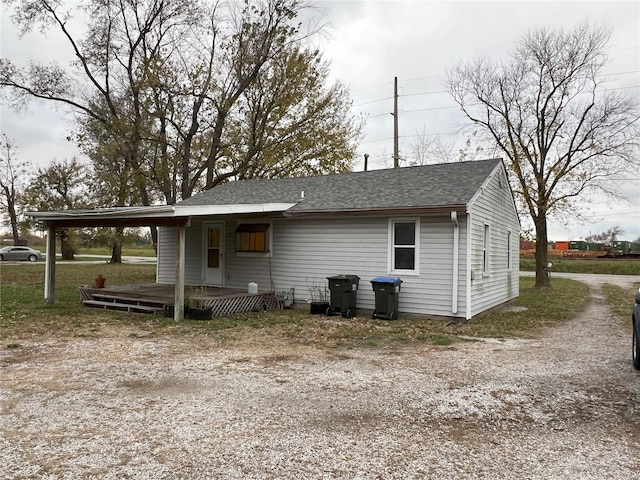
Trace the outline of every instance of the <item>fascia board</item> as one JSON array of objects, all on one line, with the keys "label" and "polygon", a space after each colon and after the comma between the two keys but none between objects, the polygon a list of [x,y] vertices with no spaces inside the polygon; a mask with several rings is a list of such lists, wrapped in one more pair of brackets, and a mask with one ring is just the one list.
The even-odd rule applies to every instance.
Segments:
[{"label": "fascia board", "polygon": [[174,206],[167,206],[118,207],[101,209],[99,208],[91,210],[46,211],[32,212],[26,212],[25,215],[41,221],[80,220],[94,220],[106,218],[116,219],[139,218],[165,218],[174,216]]},{"label": "fascia board", "polygon": [[266,203],[262,204],[240,204],[218,205],[175,205],[175,217],[190,216],[213,216],[218,215],[241,214],[257,213],[280,212],[286,211],[296,205],[296,203]]}]

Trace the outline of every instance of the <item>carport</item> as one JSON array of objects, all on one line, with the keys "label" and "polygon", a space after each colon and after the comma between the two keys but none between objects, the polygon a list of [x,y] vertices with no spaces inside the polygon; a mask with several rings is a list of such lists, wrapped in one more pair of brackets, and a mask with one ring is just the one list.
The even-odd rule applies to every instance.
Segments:
[{"label": "carport", "polygon": [[56,230],[61,228],[84,227],[137,227],[166,226],[177,227],[176,252],[175,300],[174,320],[182,320],[184,316],[185,264],[185,227],[189,226],[190,216],[186,215],[179,216],[174,206],[119,207],[78,210],[68,210],[41,212],[30,212],[26,215],[42,223],[47,230],[44,297],[47,304],[54,304],[55,298],[56,241]]}]

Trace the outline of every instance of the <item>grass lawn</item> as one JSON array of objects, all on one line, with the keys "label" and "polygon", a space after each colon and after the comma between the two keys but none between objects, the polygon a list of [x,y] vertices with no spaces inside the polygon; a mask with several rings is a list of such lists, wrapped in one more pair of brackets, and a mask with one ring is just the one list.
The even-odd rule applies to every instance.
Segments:
[{"label": "grass lawn", "polygon": [[[508,306],[521,308],[500,308],[482,315],[470,322],[457,322],[406,315],[395,321],[371,320],[365,312],[352,319],[309,314],[307,310],[294,309],[270,312],[252,312],[206,321],[185,320],[179,323],[164,317],[85,308],[81,305],[77,286],[91,283],[97,274],[105,275],[109,284],[154,283],[155,266],[130,264],[116,265],[57,265],[56,270],[56,305],[49,306],[44,303],[43,294],[44,264],[22,264],[17,265],[0,265],[0,339],[6,346],[19,344],[20,339],[42,336],[88,336],[97,337],[107,334],[110,328],[126,327],[132,331],[131,335],[150,336],[177,335],[208,335],[221,342],[243,338],[247,335],[279,339],[322,347],[395,346],[417,342],[439,345],[447,345],[473,337],[487,337],[534,336],[539,329],[569,319],[584,308],[589,299],[587,286],[578,282],[557,278],[552,279],[552,290],[539,291],[533,288],[534,278],[522,278],[520,282],[520,297]],[[623,312],[629,309],[634,290],[620,291],[610,296],[610,302],[617,311]]]},{"label": "grass lawn", "polygon": [[640,287],[640,283],[637,283],[633,288],[629,289],[622,288],[616,285],[606,284],[603,287],[603,292],[608,303],[614,315],[629,327],[629,332],[631,332],[631,320],[633,304],[635,299],[635,292],[637,292]]},{"label": "grass lawn", "polygon": [[[124,245],[122,251],[122,256],[156,257],[156,253],[152,246]],[[112,252],[110,247],[93,247],[95,248],[78,247],[75,257],[77,260],[84,255],[106,255],[111,256]],[[29,244],[30,247],[40,251],[44,254],[46,251],[46,244]],[[60,255],[60,246],[58,245],[56,249],[57,254]]]},{"label": "grass lawn", "polygon": [[[585,273],[622,275],[636,275],[640,276],[640,259],[571,259],[549,258],[549,260],[552,264],[552,272]],[[525,271],[535,271],[535,259],[520,258],[520,270]]]}]

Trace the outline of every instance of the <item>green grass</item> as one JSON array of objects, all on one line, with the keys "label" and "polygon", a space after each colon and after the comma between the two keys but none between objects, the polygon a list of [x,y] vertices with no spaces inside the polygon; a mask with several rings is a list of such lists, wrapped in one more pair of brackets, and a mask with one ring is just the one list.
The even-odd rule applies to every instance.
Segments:
[{"label": "green grass", "polygon": [[603,292],[608,305],[614,315],[623,322],[631,326],[631,320],[632,310],[635,299],[635,295],[640,287],[640,283],[638,283],[629,288],[623,288],[619,286],[610,284],[605,284],[603,287]]},{"label": "green grass", "polygon": [[534,288],[534,278],[522,278],[520,284],[521,296],[508,307],[522,307],[521,311],[515,311],[511,308],[500,308],[486,313],[470,322],[445,320],[406,315],[395,321],[371,320],[367,314],[361,314],[352,319],[309,314],[308,309],[249,312],[208,321],[187,320],[177,323],[166,317],[85,308],[81,305],[77,286],[91,284],[98,273],[105,276],[108,284],[153,283],[156,269],[153,265],[124,264],[120,265],[56,265],[56,304],[46,306],[43,296],[44,264],[0,265],[0,338],[6,349],[8,345],[20,345],[21,340],[52,336],[71,337],[98,337],[106,334],[110,328],[125,328],[131,337],[172,335],[193,336],[206,336],[217,342],[238,341],[270,342],[279,340],[324,348],[349,347],[381,347],[407,345],[416,343],[445,346],[472,337],[488,337],[533,336],[542,328],[567,320],[582,310],[588,300],[588,289],[584,284],[566,279],[552,279],[552,289],[539,291]]},{"label": "green grass", "polygon": [[[124,245],[122,251],[122,256],[128,256],[155,257],[156,253],[152,246]],[[78,247],[76,254],[76,260],[79,256],[86,255],[111,255],[111,248],[107,247],[92,247],[94,248]],[[30,244],[29,246],[44,253],[46,252],[46,244]],[[60,254],[60,247],[57,245],[57,253]]]},{"label": "green grass", "polygon": [[77,287],[81,285],[92,285],[97,274],[101,274],[107,278],[108,284],[151,283],[155,282],[155,266],[151,265],[140,266],[133,264],[75,265],[56,265],[56,286],[55,295],[56,301],[54,305],[46,305],[44,299],[44,264],[30,264],[0,265],[0,338],[16,335],[20,337],[38,335],[64,334],[81,335],[94,328],[94,323],[132,323],[137,321],[137,316],[115,315],[105,314],[103,310],[91,310],[81,305]]},{"label": "green grass", "polygon": [[[124,246],[122,250],[122,256],[129,256],[156,257],[156,252],[152,247],[146,246]],[[88,255],[86,254],[95,255],[111,255],[111,249],[107,247],[102,247],[86,248],[82,247],[77,249],[77,255]]]},{"label": "green grass", "polygon": [[551,279],[552,289],[539,290],[534,287],[535,279],[531,277],[520,278],[520,297],[513,302],[512,307],[527,310],[513,311],[503,308],[487,312],[467,325],[463,325],[463,329],[468,329],[470,335],[485,337],[527,336],[541,329],[569,319],[584,309],[589,299],[589,287],[582,283],[567,279],[555,278]]},{"label": "green grass", "polygon": [[[640,259],[627,259],[623,260],[601,259],[568,259],[550,258],[549,260],[553,265],[552,272],[585,273],[602,274],[627,275],[640,275]],[[530,259],[520,258],[520,270],[525,271],[535,271],[535,259]]]}]

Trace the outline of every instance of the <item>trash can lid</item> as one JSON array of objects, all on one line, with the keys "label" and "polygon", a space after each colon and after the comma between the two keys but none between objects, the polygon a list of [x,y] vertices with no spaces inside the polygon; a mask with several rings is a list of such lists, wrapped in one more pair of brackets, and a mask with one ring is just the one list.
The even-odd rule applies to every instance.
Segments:
[{"label": "trash can lid", "polygon": [[345,279],[355,281],[355,280],[359,280],[360,277],[356,276],[358,275],[353,275],[342,274],[338,275],[327,277],[328,280],[341,280]]},{"label": "trash can lid", "polygon": [[397,285],[403,282],[399,277],[395,277],[379,276],[379,277],[372,278],[371,283],[387,283]]}]

